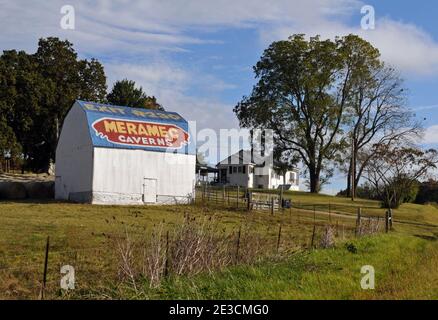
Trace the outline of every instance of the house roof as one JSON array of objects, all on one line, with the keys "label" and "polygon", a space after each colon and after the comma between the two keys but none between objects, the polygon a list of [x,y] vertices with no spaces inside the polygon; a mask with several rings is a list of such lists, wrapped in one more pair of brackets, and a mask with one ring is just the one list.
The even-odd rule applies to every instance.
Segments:
[{"label": "house roof", "polygon": [[188,122],[176,112],[170,112],[158,110],[132,108],[125,106],[119,106],[76,100],[75,105],[82,109],[85,113],[93,146],[111,148],[134,149],[141,149],[151,151],[161,151],[159,152],[171,151],[176,153],[195,154],[195,147],[189,131]]},{"label": "house roof", "polygon": [[248,164],[263,165],[265,161],[257,152],[254,152],[252,156],[251,154],[251,150],[243,150],[243,149],[231,155],[225,159],[219,162],[217,165],[225,165]]},{"label": "house roof", "polygon": [[[251,154],[251,150],[244,150],[242,149],[223,160],[218,163],[217,166],[224,165],[252,164],[259,167],[260,166],[265,166],[265,159],[257,152],[253,152],[252,156]],[[294,169],[290,169],[287,171],[293,171],[298,172],[299,170],[295,168]],[[275,167],[275,163],[274,161],[273,167]]]}]

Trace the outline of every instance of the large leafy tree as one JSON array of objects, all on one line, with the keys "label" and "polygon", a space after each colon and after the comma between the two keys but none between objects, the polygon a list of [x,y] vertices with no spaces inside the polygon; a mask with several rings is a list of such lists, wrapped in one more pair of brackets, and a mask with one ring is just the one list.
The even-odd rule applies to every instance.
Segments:
[{"label": "large leafy tree", "polygon": [[347,37],[330,40],[322,40],[318,37],[313,37],[306,41],[303,35],[295,35],[284,41],[278,41],[271,44],[254,68],[255,74],[258,81],[249,97],[244,97],[234,110],[242,126],[250,128],[268,128],[274,131],[275,148],[292,158],[297,153],[306,167],[309,177],[310,192],[319,192],[321,185],[333,174],[329,163],[339,157],[339,152],[346,144],[346,139],[342,134],[346,119],[345,115],[353,77],[359,77],[361,70],[356,65],[354,59],[354,49]]},{"label": "large leafy tree", "polygon": [[55,160],[55,152],[60,129],[64,118],[75,99],[83,99],[103,102],[106,94],[106,79],[102,65],[96,60],[79,60],[71,42],[62,41],[57,38],[48,38],[39,40],[37,52],[33,54],[13,50],[4,52],[0,57],[0,108],[5,111],[0,122],[5,122],[0,127],[2,135],[7,135],[11,128],[14,136],[21,149],[21,156],[28,168],[37,171],[43,171],[47,169],[51,160]]},{"label": "large leafy tree", "polygon": [[18,157],[19,150],[20,148],[18,143],[14,132],[10,124],[9,119],[9,115],[12,114],[12,105],[11,101],[13,101],[15,95],[15,91],[12,85],[15,81],[15,77],[9,75],[6,71],[6,63],[0,58],[0,159],[3,159],[6,155],[14,157]]},{"label": "large leafy tree", "polygon": [[102,102],[106,93],[106,79],[103,67],[97,60],[79,60],[73,46],[73,44],[66,40],[62,41],[57,38],[50,37],[46,39],[40,39],[37,51],[34,56],[39,72],[47,82],[51,82],[53,86],[52,96],[41,104],[43,109],[36,121],[43,139],[42,142],[32,155],[35,163],[36,167],[44,167],[48,165],[49,161],[55,159],[55,152],[61,126],[63,120],[75,99],[81,99]]},{"label": "large leafy tree", "polygon": [[403,81],[396,70],[385,65],[380,59],[380,52],[365,41],[356,36],[349,35],[344,41],[349,49],[350,60],[353,66],[347,104],[348,127],[347,131],[349,147],[349,152],[345,152],[343,159],[347,164],[347,194],[355,197],[355,191],[366,167],[374,153],[369,151],[373,145],[390,145],[396,143],[402,139],[409,140],[418,136],[421,132],[421,125],[414,120],[414,116],[405,106],[405,97],[403,85]]},{"label": "large leafy tree", "polygon": [[150,97],[143,91],[142,87],[137,88],[134,81],[125,79],[116,82],[107,97],[108,102],[115,105],[127,106],[131,107],[151,109],[164,110],[162,106],[158,104],[154,96]]},{"label": "large leafy tree", "polygon": [[[4,52],[0,59],[4,67],[1,72],[2,76],[6,80],[2,85],[2,92],[1,103],[6,106],[7,112],[5,116],[7,124],[12,129],[16,142],[20,145],[22,162],[24,164],[30,159],[30,155],[35,147],[41,144],[42,140],[40,136],[36,125],[41,109],[41,102],[51,95],[50,84],[38,73],[36,61],[32,56],[22,51],[18,52],[14,50]],[[8,130],[3,127],[4,132],[12,139],[11,133],[8,134]],[[14,155],[18,156],[14,151],[10,154],[14,159]]]}]

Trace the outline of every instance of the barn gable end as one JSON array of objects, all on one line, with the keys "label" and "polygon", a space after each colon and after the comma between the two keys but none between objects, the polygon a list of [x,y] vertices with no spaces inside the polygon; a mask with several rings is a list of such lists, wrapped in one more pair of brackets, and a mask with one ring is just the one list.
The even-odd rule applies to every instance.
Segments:
[{"label": "barn gable end", "polygon": [[56,163],[55,196],[56,199],[68,200],[80,202],[90,202],[92,195],[93,147],[87,123],[86,115],[79,104],[75,103],[65,118],[62,128],[56,152]]}]

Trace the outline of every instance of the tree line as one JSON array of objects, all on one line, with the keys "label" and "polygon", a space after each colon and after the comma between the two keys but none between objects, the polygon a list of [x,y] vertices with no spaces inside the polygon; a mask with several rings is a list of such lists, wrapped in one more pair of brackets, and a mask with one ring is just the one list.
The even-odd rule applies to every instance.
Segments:
[{"label": "tree line", "polygon": [[266,49],[254,68],[256,82],[249,96],[244,96],[234,109],[241,126],[252,129],[259,128],[273,128],[275,145],[274,155],[278,162],[291,166],[300,162],[304,165],[311,192],[318,193],[333,175],[335,170],[344,171],[346,178],[346,193],[354,198],[360,181],[365,179],[380,195],[386,206],[397,206],[402,198],[400,189],[427,175],[437,162],[436,150],[422,150],[416,143],[422,134],[422,126],[406,106],[407,95],[403,80],[396,70],[382,61],[379,50],[357,35],[350,35],[329,40],[321,40],[319,36],[307,38],[302,34],[296,34],[283,41],[275,41]]},{"label": "tree line", "polygon": [[55,161],[55,151],[60,130],[65,116],[76,99],[141,108],[162,109],[155,97],[147,95],[141,87],[136,87],[135,82],[125,79],[116,82],[111,91],[107,94],[107,81],[103,65],[96,59],[79,59],[77,54],[71,42],[53,37],[39,39],[37,51],[31,54],[24,51],[6,50],[0,57],[0,159],[12,159],[15,164],[21,166],[22,171],[29,170],[36,172],[47,172],[50,163]]}]

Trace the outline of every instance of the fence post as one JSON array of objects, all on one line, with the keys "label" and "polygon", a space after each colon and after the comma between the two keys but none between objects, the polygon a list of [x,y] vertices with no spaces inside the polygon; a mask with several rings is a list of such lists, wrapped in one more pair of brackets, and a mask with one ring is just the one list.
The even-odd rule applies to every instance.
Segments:
[{"label": "fence post", "polygon": [[284,211],[283,202],[283,185],[281,185],[280,192],[280,203],[282,211],[282,212]]},{"label": "fence post", "polygon": [[167,277],[169,273],[168,270],[169,263],[168,265],[169,257],[169,232],[167,229],[166,236],[166,243],[165,260],[166,258],[165,263],[164,276]]},{"label": "fence post", "polygon": [[361,208],[358,208],[357,211],[356,229],[356,236],[358,236],[360,232],[361,220]]},{"label": "fence post", "polygon": [[225,186],[224,184],[223,189],[223,203],[225,204],[226,191]]},{"label": "fence post", "polygon": [[230,204],[230,190],[228,190],[227,195],[227,203],[229,207]]},{"label": "fence post", "polygon": [[252,207],[251,208],[252,204],[252,192],[248,192],[247,205],[247,210],[250,211],[251,211]]},{"label": "fence post", "polygon": [[49,247],[49,236],[48,236],[46,241],[45,256],[43,273],[43,277],[41,290],[40,295],[41,300],[45,299],[44,298],[46,284],[47,278],[48,261]]},{"label": "fence post", "polygon": [[279,228],[277,242],[276,250],[278,254],[279,250],[281,237],[281,233],[282,227],[280,223]]},{"label": "fence post", "polygon": [[313,228],[311,242],[311,246],[312,250],[314,247],[314,243],[316,230],[316,226],[314,223]]},{"label": "fence post", "polygon": [[239,201],[240,187],[241,186],[237,185],[237,194],[236,198],[237,208],[239,208]]},{"label": "fence post", "polygon": [[329,202],[328,207],[328,215],[329,223],[331,226],[331,206]]},{"label": "fence post", "polygon": [[389,229],[389,213],[387,210],[385,213],[385,232],[388,233]]},{"label": "fence post", "polygon": [[238,262],[239,258],[240,240],[241,236],[241,227],[240,225],[238,232],[238,234],[236,244],[236,257],[235,255],[236,264]]},{"label": "fence post", "polygon": [[275,214],[274,213],[274,199],[275,198],[271,197],[271,215]]},{"label": "fence post", "polygon": [[389,208],[389,229],[392,230],[393,228],[393,223],[392,212],[392,208]]}]

